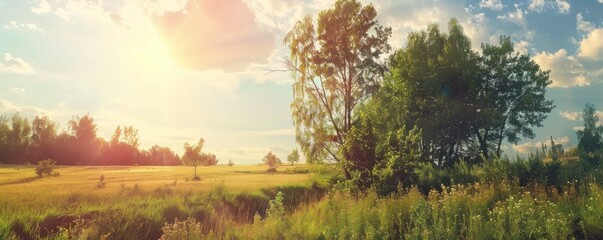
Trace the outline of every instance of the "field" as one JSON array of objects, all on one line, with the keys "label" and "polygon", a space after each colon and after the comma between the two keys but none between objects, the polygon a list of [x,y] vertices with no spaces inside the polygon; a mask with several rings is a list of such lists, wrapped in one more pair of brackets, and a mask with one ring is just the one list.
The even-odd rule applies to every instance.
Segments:
[{"label": "field", "polygon": [[[60,231],[60,228],[68,228],[71,220],[78,216],[90,217],[92,212],[95,218],[112,215],[126,218],[135,222],[142,219],[129,219],[136,216],[152,223],[147,228],[155,228],[144,232],[132,232],[133,227],[114,232],[113,235],[149,238],[158,238],[161,232],[161,228],[166,221],[174,221],[175,217],[185,218],[196,213],[188,207],[198,208],[219,203],[232,202],[227,211],[235,217],[252,218],[256,211],[264,215],[269,199],[275,195],[274,189],[286,187],[301,190],[311,185],[311,181],[319,178],[305,165],[280,166],[277,173],[266,173],[266,165],[246,165],[197,167],[197,174],[201,177],[201,181],[192,181],[193,167],[183,166],[162,166],[158,167],[140,166],[115,166],[97,167],[61,166],[56,169],[61,175],[40,178],[34,173],[35,166],[13,165],[0,165],[0,238],[11,236],[10,232],[22,232],[20,238],[27,238],[28,235],[53,236],[52,231]],[[241,217],[241,209],[247,206],[240,196],[256,196],[259,202]],[[97,186],[101,175],[104,175],[104,186]],[[224,198],[219,200],[207,198],[214,192],[213,198]],[[211,214],[216,209],[206,209]],[[48,232],[42,228],[50,228]],[[225,213],[215,213],[221,215]]]}]

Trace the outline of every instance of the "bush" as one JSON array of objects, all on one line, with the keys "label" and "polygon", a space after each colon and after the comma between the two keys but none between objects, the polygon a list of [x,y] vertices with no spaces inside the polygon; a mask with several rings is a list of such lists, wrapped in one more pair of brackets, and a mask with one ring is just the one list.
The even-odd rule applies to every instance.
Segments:
[{"label": "bush", "polygon": [[193,218],[189,218],[188,220],[184,221],[178,221],[178,219],[172,224],[167,224],[163,228],[163,234],[159,240],[169,240],[173,239],[175,240],[186,239],[190,240],[201,239],[203,238],[202,231],[202,225]]},{"label": "bush", "polygon": [[99,177],[99,181],[97,183],[96,187],[99,188],[104,188],[106,184],[104,175],[102,175]]},{"label": "bush", "polygon": [[37,166],[35,170],[36,174],[41,177],[46,176],[57,176],[60,174],[59,173],[54,171],[55,160],[47,159],[45,160],[39,161]]}]

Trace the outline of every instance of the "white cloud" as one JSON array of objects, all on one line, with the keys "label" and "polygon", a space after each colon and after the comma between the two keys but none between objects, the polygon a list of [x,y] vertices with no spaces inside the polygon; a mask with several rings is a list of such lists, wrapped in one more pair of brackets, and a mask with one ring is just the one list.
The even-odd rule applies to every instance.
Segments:
[{"label": "white cloud", "polygon": [[0,58],[0,72],[12,73],[23,74],[29,74],[33,73],[33,67],[28,63],[22,59],[18,57],[14,57],[9,53],[5,53],[4,56],[4,60],[3,62]]},{"label": "white cloud", "polygon": [[33,23],[21,23],[17,21],[13,20],[12,20],[4,26],[4,29],[9,30],[29,30],[38,31],[44,33],[44,30],[35,24]]},{"label": "white cloud", "polygon": [[543,10],[545,5],[545,0],[531,0],[530,5],[529,3],[528,9],[539,12]]},{"label": "white cloud", "polygon": [[531,0],[530,4],[528,5],[528,9],[535,12],[541,12],[546,9],[555,9],[558,13],[567,14],[570,12],[571,6],[566,0],[554,0],[556,1],[548,0]]},{"label": "white cloud", "polygon": [[584,126],[576,126],[572,128],[574,131],[579,131],[584,130]]},{"label": "white cloud", "polygon": [[570,11],[571,5],[565,0],[556,0],[556,4],[558,9],[558,12],[564,14],[568,14]]},{"label": "white cloud", "polygon": [[587,58],[591,60],[599,61],[603,59],[603,28],[593,29],[580,43],[579,50],[579,56]]},{"label": "white cloud", "polygon": [[586,21],[583,20],[583,17],[581,13],[579,13],[576,15],[577,23],[577,31],[588,32],[592,31],[596,28],[595,25],[590,22]]},{"label": "white cloud", "polygon": [[566,49],[561,49],[554,53],[542,52],[534,56],[534,61],[544,70],[551,70],[550,77],[552,81],[551,87],[561,87],[565,88],[575,86],[586,86],[590,85],[591,81],[587,76],[587,73],[583,65],[573,56],[568,56]]},{"label": "white cloud", "polygon": [[295,129],[291,128],[292,129],[281,129],[262,131],[248,131],[244,132],[245,134],[263,136],[291,136],[295,135]]},{"label": "white cloud", "polygon": [[[512,145],[512,148],[521,154],[527,154],[531,152],[540,151],[541,151],[543,143],[548,147],[550,148],[551,142],[550,138],[543,139],[545,140],[534,142],[526,142],[522,144],[514,145]],[[569,137],[567,136],[563,136],[561,137],[555,138],[553,139],[555,143],[555,144],[559,144],[563,145],[564,149],[569,147]]]},{"label": "white cloud", "polygon": [[19,87],[14,87],[10,88],[10,90],[11,92],[20,94],[25,92],[27,91],[23,88]]},{"label": "white cloud", "polygon": [[49,3],[45,0],[36,0],[35,3],[35,5],[31,7],[31,11],[34,13],[39,14],[48,13],[51,11],[51,7]]},{"label": "white cloud", "polygon": [[523,41],[519,41],[514,44],[514,50],[520,53],[521,54],[527,54],[528,52],[528,47],[530,44],[529,42],[522,40]]},{"label": "white cloud", "polygon": [[563,111],[561,111],[559,112],[561,116],[569,120],[576,121],[580,119],[581,117],[581,113],[579,112]]},{"label": "white cloud", "polygon": [[488,8],[494,10],[502,10],[503,6],[504,7],[500,0],[482,0],[479,4],[480,7],[484,8]]},{"label": "white cloud", "polygon": [[511,22],[521,26],[526,26],[527,23],[525,17],[523,9],[517,8],[516,11],[512,11],[507,13],[506,14],[497,16],[498,19],[504,21]]},{"label": "white cloud", "polygon": [[11,115],[15,113],[19,113],[19,115],[26,118],[31,119],[38,115],[54,116],[57,114],[54,112],[31,106],[22,106],[18,105],[6,100],[0,99],[0,115]]}]

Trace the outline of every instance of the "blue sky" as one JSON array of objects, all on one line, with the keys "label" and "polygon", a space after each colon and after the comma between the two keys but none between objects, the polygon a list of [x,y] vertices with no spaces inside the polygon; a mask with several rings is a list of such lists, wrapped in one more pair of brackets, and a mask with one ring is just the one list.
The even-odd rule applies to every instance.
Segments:
[{"label": "blue sky", "polygon": [[[29,118],[44,113],[59,123],[62,129],[73,116],[90,113],[98,124],[98,135],[108,139],[117,125],[132,125],[139,130],[142,146],[146,148],[156,144],[167,146],[180,153],[184,142],[205,138],[207,151],[214,152],[223,163],[231,159],[238,163],[259,162],[269,149],[283,159],[296,146],[289,105],[292,99],[291,79],[287,73],[268,71],[283,69],[281,62],[288,52],[281,39],[297,20],[331,6],[332,1],[292,0],[105,0],[34,0],[16,1],[0,0],[0,114],[8,115],[16,111]],[[567,147],[576,145],[575,129],[582,125],[579,116],[585,103],[592,103],[603,110],[603,0],[565,1],[557,0],[505,1],[489,0],[453,1],[434,0],[418,1],[391,0],[387,1],[371,1],[377,10],[380,24],[394,28],[390,43],[395,49],[404,46],[408,32],[424,29],[430,22],[439,22],[443,28],[451,17],[458,18],[477,51],[482,43],[497,43],[500,35],[510,35],[518,51],[530,54],[542,68],[551,70],[552,85],[547,93],[556,105],[541,129],[536,129],[536,138],[523,141],[516,146],[506,145],[506,153],[527,152],[540,146],[539,142],[552,136]]]}]

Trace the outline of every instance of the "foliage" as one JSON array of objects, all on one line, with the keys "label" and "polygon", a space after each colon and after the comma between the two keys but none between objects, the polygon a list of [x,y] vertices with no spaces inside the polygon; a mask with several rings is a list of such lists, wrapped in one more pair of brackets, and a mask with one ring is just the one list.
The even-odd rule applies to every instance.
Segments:
[{"label": "foliage", "polygon": [[235,165],[233,161],[232,162],[231,158],[227,164],[229,166],[234,166]]},{"label": "foliage", "polygon": [[281,219],[285,217],[285,210],[283,204],[283,193],[279,191],[274,199],[269,201],[269,207],[267,211],[267,217]]},{"label": "foliage", "polygon": [[194,180],[200,180],[200,179],[197,175],[197,166],[201,164],[203,160],[203,157],[201,152],[205,142],[206,141],[202,138],[201,137],[196,145],[190,145],[187,141],[184,145],[184,151],[185,151],[182,157],[182,161],[187,164],[189,165],[193,165],[195,170],[194,175]]},{"label": "foliage", "polygon": [[[339,162],[338,149],[345,142],[345,138],[352,127],[354,111],[357,105],[365,100],[376,90],[383,67],[379,62],[380,55],[389,51],[390,47],[387,41],[391,33],[391,28],[382,27],[376,20],[377,13],[371,4],[364,6],[356,0],[337,0],[332,8],[319,12],[315,27],[311,15],[296,23],[292,30],[288,32],[284,40],[290,51],[286,64],[294,79],[294,99],[291,105],[296,132],[296,139],[309,163],[316,159],[328,158]],[[347,179],[352,177],[346,174]]]},{"label": "foliage", "polygon": [[371,122],[369,118],[361,115],[359,119],[349,132],[341,149],[342,155],[345,162],[342,163],[344,169],[354,175],[354,182],[361,188],[366,188],[372,184],[372,173],[377,163],[376,148],[376,139]]},{"label": "foliage", "polygon": [[599,119],[598,115],[595,108],[593,104],[586,104],[583,113],[582,118],[584,122],[584,130],[577,130],[578,142],[578,149],[579,155],[581,160],[586,161],[587,163],[595,165],[599,162],[603,155],[602,153],[603,149],[603,126],[597,126]]},{"label": "foliage", "polygon": [[50,159],[46,159],[46,160],[39,161],[38,164],[35,169],[36,174],[40,177],[47,176],[57,176],[60,174],[59,173],[54,171],[54,167],[55,161]]},{"label": "foliage", "polygon": [[272,151],[269,151],[264,157],[262,160],[269,168],[268,171],[271,172],[275,172],[278,165],[281,164],[281,160],[274,154],[273,155]]},{"label": "foliage", "polygon": [[292,166],[295,163],[299,162],[300,158],[300,157],[299,153],[297,149],[294,149],[287,157],[287,161],[291,163]]},{"label": "foliage", "polygon": [[100,176],[98,181],[96,185],[97,188],[104,188],[106,185],[106,183],[104,175],[100,174],[102,175]]},{"label": "foliage", "polygon": [[160,239],[163,240],[175,240],[186,239],[188,240],[203,239],[202,228],[201,223],[197,222],[194,218],[189,218],[188,220],[182,221],[177,220],[172,224],[165,223],[167,224],[162,228],[163,234]]},{"label": "foliage", "polygon": [[505,139],[510,143],[516,144],[522,138],[534,138],[534,133],[531,127],[541,127],[544,120],[554,107],[553,102],[546,99],[546,87],[553,82],[549,79],[549,71],[542,71],[538,65],[532,60],[528,54],[521,54],[514,51],[510,37],[501,37],[499,46],[487,44],[482,44],[482,54],[480,58],[480,75],[476,88],[473,94],[478,97],[474,100],[479,111],[480,124],[476,134],[482,154],[487,159],[490,155],[490,145],[496,146],[495,156],[501,157],[501,142]]}]

